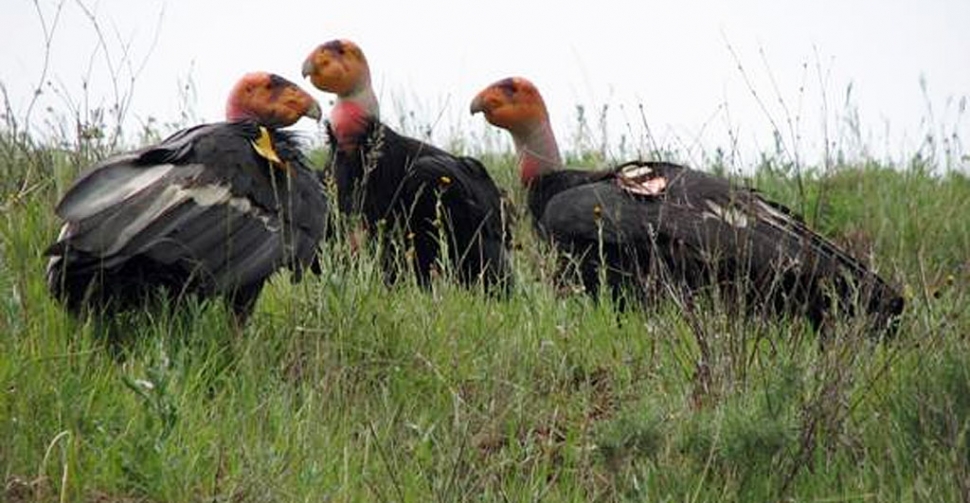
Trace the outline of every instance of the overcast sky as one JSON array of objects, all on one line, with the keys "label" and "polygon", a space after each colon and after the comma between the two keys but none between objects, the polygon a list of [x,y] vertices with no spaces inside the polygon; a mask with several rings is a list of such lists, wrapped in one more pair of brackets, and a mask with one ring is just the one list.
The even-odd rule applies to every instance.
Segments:
[{"label": "overcast sky", "polygon": [[[590,114],[590,144],[598,145],[602,136],[598,112],[608,105],[606,128],[610,155],[622,155],[619,144],[625,141],[629,153],[650,146],[647,130],[660,146],[679,150],[683,160],[701,162],[716,148],[741,152],[732,162],[746,165],[756,161],[754,153],[774,148],[772,129],[780,128],[787,153],[815,163],[827,135],[837,148],[858,152],[852,129],[860,130],[862,145],[876,158],[901,158],[916,151],[928,132],[969,144],[970,124],[965,108],[970,92],[970,0],[892,0],[582,1],[493,0],[489,2],[377,1],[309,1],[6,0],[0,23],[0,81],[6,86],[15,115],[23,118],[42,75],[45,43],[38,5],[52,37],[49,68],[40,103],[31,114],[34,131],[45,131],[45,120],[76,108],[110,106],[117,100],[111,76],[117,74],[118,96],[134,91],[126,126],[135,130],[152,116],[163,124],[178,120],[182,111],[194,112],[193,120],[220,120],[227,90],[243,72],[259,69],[274,71],[310,87],[300,76],[301,61],[316,44],[335,38],[355,39],[369,57],[385,120],[395,126],[402,120],[432,130],[435,140],[501,138],[467,113],[469,101],[481,87],[504,76],[523,75],[534,81],[546,97],[560,141],[575,146],[578,104]],[[108,52],[82,5],[96,18]],[[326,109],[330,97],[317,93]],[[851,107],[845,100],[851,85]]]}]

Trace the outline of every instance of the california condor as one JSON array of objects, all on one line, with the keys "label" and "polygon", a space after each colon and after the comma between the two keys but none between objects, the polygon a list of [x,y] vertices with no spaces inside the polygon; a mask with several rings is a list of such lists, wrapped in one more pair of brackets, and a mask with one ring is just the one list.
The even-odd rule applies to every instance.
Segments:
[{"label": "california condor", "polygon": [[482,281],[487,289],[497,286],[504,290],[508,287],[510,278],[508,221],[505,214],[502,194],[482,164],[474,158],[453,155],[432,145],[399,134],[380,120],[379,105],[372,86],[368,63],[361,49],[349,40],[334,40],[316,47],[304,62],[303,73],[318,89],[338,95],[328,125],[331,160],[340,210],[347,215],[360,215],[369,233],[379,234],[386,279],[391,282],[397,275],[397,264],[406,264],[413,269],[419,284],[426,286],[446,255],[462,284],[473,285]]},{"label": "california condor", "polygon": [[864,310],[877,334],[894,325],[905,304],[902,297],[880,277],[825,238],[812,231],[798,215],[749,188],[738,186],[726,179],[666,162],[632,162],[610,170],[586,171],[565,169],[542,97],[534,85],[524,78],[508,78],[490,85],[475,97],[469,110],[483,113],[488,122],[510,132],[518,154],[521,183],[527,188],[528,206],[538,233],[578,260],[585,289],[595,295],[600,282],[601,263],[605,263],[605,277],[614,294],[631,284],[642,298],[665,292],[690,298],[700,291],[714,291],[751,312],[765,309],[776,314],[805,314],[816,329],[837,312],[856,313]]},{"label": "california condor", "polygon": [[238,322],[245,322],[267,278],[283,265],[293,270],[295,280],[316,261],[318,242],[324,234],[328,215],[328,201],[321,184],[306,163],[298,136],[277,128],[289,126],[304,116],[319,120],[321,113],[318,103],[297,85],[275,74],[256,72],[245,75],[233,88],[226,104],[226,122],[205,124],[178,131],[158,144],[108,158],[87,170],[75,181],[56,207],[56,214],[65,222],[57,239],[45,252],[51,257],[46,271],[49,290],[74,314],[93,309],[100,313],[137,309],[158,292],[175,302],[187,293],[202,297],[221,296],[228,301]]}]

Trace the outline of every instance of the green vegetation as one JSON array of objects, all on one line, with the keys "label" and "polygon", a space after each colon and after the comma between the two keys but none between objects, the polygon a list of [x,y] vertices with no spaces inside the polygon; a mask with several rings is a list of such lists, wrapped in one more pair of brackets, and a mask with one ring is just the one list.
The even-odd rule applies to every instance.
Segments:
[{"label": "green vegetation", "polygon": [[[590,500],[703,501],[955,501],[970,498],[970,298],[970,180],[958,173],[935,174],[930,160],[898,166],[867,162],[837,166],[824,175],[783,172],[768,160],[750,178],[755,187],[805,213],[810,222],[902,287],[910,303],[896,340],[880,345],[864,338],[850,320],[835,327],[831,342],[823,346],[803,321],[751,322],[733,319],[718,309],[683,313],[673,301],[646,312],[615,312],[608,298],[594,303],[580,293],[555,291],[549,284],[553,263],[522,214],[517,231],[516,288],[509,300],[495,299],[439,281],[429,293],[406,281],[388,290],[366,249],[351,253],[344,242],[325,243],[325,273],[294,286],[281,274],[263,294],[250,325],[240,334],[229,329],[228,315],[220,305],[187,303],[174,319],[155,313],[136,314],[123,345],[108,344],[91,321],[70,319],[46,293],[42,252],[58,230],[52,207],[76,173],[104,151],[86,142],[66,150],[37,144],[7,128],[0,132],[0,470],[5,501],[586,501]],[[516,187],[511,156],[485,156],[502,186]]]}]

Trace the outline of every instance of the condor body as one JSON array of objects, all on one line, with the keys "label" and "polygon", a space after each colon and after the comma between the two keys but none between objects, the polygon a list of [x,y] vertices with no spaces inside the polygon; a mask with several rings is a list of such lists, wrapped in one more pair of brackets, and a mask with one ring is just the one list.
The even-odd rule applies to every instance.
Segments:
[{"label": "condor body", "polygon": [[149,297],[160,294],[176,301],[186,294],[226,297],[238,318],[246,319],[267,278],[282,266],[293,269],[296,279],[313,263],[327,223],[328,202],[322,186],[305,162],[298,138],[277,128],[294,122],[301,116],[319,117],[319,107],[311,97],[290,82],[271,74],[256,73],[246,75],[234,89],[227,106],[227,122],[206,124],[179,131],[158,144],[137,151],[112,157],[90,168],[76,180],[55,209],[58,216],[65,221],[57,241],[49,247],[48,284],[53,296],[64,300],[69,310],[76,313],[88,308],[112,312],[141,307]]},{"label": "condor body", "polygon": [[392,279],[397,276],[395,261],[407,256],[420,284],[427,285],[433,273],[447,257],[460,281],[469,286],[482,281],[488,289],[494,286],[507,287],[510,277],[508,224],[502,194],[482,164],[474,158],[457,156],[429,144],[401,135],[380,121],[378,103],[370,82],[370,71],[363,53],[357,45],[347,40],[335,40],[318,46],[305,61],[302,71],[318,89],[337,94],[337,102],[331,113],[328,129],[332,163],[341,212],[361,216],[371,233],[381,233],[386,278]]},{"label": "condor body", "polygon": [[483,113],[489,122],[510,132],[518,151],[522,183],[527,187],[529,209],[538,232],[579,264],[582,280],[588,292],[596,294],[602,271],[616,294],[623,286],[631,286],[644,300],[667,294],[689,299],[702,292],[710,292],[749,312],[805,315],[818,328],[829,317],[840,314],[869,316],[874,333],[893,328],[904,304],[902,297],[874,272],[811,229],[792,210],[766,199],[758,192],[712,175],[665,162],[631,162],[614,169],[594,171],[564,169],[542,97],[532,83],[522,78],[508,78],[493,84],[474,97],[471,113]]}]

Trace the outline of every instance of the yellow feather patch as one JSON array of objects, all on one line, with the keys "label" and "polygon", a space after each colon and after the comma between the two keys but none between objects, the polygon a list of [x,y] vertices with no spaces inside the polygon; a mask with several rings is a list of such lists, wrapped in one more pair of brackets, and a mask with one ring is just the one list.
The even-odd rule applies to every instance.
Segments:
[{"label": "yellow feather patch", "polygon": [[280,158],[274,148],[271,135],[265,127],[259,126],[260,135],[256,140],[251,142],[254,149],[260,156],[268,160],[273,166],[283,170],[287,170],[287,165]]}]

